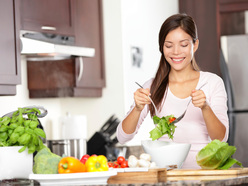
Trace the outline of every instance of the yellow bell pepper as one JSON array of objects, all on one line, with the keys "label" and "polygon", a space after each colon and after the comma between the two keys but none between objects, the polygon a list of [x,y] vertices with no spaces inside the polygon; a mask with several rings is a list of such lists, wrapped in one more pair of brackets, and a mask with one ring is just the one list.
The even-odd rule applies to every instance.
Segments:
[{"label": "yellow bell pepper", "polygon": [[89,172],[95,172],[108,171],[108,162],[107,158],[103,155],[100,155],[96,156],[92,156],[88,158],[85,164],[86,166],[86,171]]},{"label": "yellow bell pepper", "polygon": [[81,161],[76,158],[72,157],[65,157],[61,159],[58,165],[58,173],[62,174],[65,173],[73,173],[84,172],[86,171],[85,166]]}]

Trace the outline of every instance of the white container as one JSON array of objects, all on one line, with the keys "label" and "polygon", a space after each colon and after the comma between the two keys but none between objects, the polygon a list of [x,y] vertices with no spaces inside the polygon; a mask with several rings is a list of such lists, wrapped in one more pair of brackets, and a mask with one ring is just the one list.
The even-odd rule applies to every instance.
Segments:
[{"label": "white container", "polygon": [[67,116],[61,117],[61,121],[62,125],[61,130],[62,128],[62,134],[61,139],[87,139],[87,119],[85,115],[79,115],[71,116],[69,113]]},{"label": "white container", "polygon": [[151,155],[152,162],[153,160],[159,168],[168,168],[171,166],[175,166],[179,169],[182,167],[185,160],[189,152],[191,145],[192,144],[181,143],[169,142],[157,140],[155,141],[148,140],[145,140],[141,141],[142,146],[145,152]]},{"label": "white container", "polygon": [[9,147],[0,147],[0,180],[6,179],[21,178],[25,179],[29,178],[29,174],[33,173],[32,172],[33,164],[33,154],[28,154],[28,151],[26,147],[26,150],[23,152],[19,153],[18,150],[22,148],[22,146],[11,146]]}]

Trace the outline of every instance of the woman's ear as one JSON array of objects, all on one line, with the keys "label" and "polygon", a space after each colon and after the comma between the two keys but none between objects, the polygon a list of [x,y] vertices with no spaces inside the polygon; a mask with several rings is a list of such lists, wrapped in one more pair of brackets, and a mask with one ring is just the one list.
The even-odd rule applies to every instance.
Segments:
[{"label": "woman's ear", "polygon": [[197,39],[194,44],[194,52],[196,52],[198,48],[199,44],[199,39]]}]

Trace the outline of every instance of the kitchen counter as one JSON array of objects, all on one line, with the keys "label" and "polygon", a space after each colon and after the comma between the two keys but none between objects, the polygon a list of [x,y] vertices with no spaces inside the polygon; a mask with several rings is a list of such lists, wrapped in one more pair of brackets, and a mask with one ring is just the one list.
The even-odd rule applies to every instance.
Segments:
[{"label": "kitchen counter", "polygon": [[[165,182],[155,183],[149,183],[135,184],[129,183],[131,184],[106,184],[109,186],[155,186],[153,185],[160,186],[200,186],[202,185],[207,186],[226,185],[248,185],[248,174],[244,174],[246,175],[238,176],[237,177],[222,179],[224,178],[218,177],[220,178],[219,180],[216,176],[214,179],[216,180],[195,180],[194,181],[195,177],[190,177],[184,178],[186,177],[183,178],[188,180],[177,180],[179,181],[173,180],[169,180]],[[26,183],[22,182],[23,183],[11,182],[4,182],[0,181],[0,186],[37,186],[41,185],[37,182],[33,182],[32,180],[26,180]],[[45,185],[48,186],[50,185]]]},{"label": "kitchen counter", "polygon": [[[129,170],[119,172],[114,174],[110,171],[106,172],[91,173],[79,176],[75,174],[73,175],[57,175],[45,176],[44,174],[45,179],[40,183],[35,180],[19,180],[17,179],[0,181],[0,186],[36,186],[43,185],[47,186],[54,185],[52,186],[63,185],[93,185],[98,186],[102,185],[117,186],[151,186],[155,185],[162,186],[198,186],[202,185],[206,186],[225,185],[248,185],[248,168],[233,168],[226,170],[206,170],[200,169],[196,170],[186,169],[179,169],[167,170],[163,168],[159,168],[157,169],[150,169],[145,171],[141,171],[141,170],[133,172]],[[38,174],[37,180],[41,178]],[[100,181],[103,176],[106,177],[101,181]],[[109,184],[104,184],[107,182]],[[49,179],[46,177],[50,177]]]}]

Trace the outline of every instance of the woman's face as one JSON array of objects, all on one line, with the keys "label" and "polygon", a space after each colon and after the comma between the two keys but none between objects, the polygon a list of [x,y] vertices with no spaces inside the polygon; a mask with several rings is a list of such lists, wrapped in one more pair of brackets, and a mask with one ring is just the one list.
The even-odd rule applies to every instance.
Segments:
[{"label": "woman's face", "polygon": [[179,27],[178,28],[169,32],[166,37],[165,40],[163,48],[164,55],[169,64],[170,64],[171,68],[177,71],[182,70],[189,66],[190,65],[194,55],[194,52],[197,50],[199,41],[198,40],[194,43],[193,44],[193,40],[189,34],[188,34],[183,30]]}]

